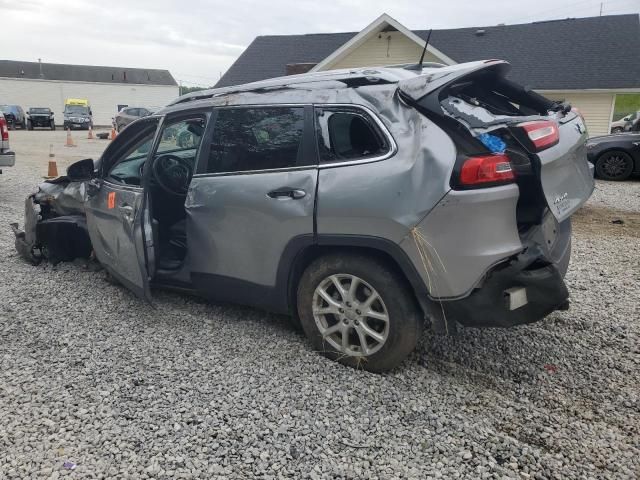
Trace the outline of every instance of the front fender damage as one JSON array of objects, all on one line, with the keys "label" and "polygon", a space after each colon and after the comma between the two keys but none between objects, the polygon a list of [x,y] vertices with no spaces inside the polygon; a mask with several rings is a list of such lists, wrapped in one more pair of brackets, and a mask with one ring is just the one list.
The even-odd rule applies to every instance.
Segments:
[{"label": "front fender damage", "polygon": [[87,199],[86,182],[77,182],[69,180],[67,176],[41,183],[37,192],[30,195],[25,199],[25,212],[23,230],[21,230],[18,223],[10,224],[15,236],[15,246],[18,253],[26,260],[35,265],[46,259],[54,264],[64,261],[71,261],[77,258],[89,259],[92,255],[92,249],[87,227],[84,206]]}]

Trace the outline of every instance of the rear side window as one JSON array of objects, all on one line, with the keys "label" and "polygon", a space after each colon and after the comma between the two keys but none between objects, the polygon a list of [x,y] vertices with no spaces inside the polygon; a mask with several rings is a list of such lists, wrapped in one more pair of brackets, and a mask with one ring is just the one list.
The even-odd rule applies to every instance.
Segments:
[{"label": "rear side window", "polygon": [[254,108],[227,108],[218,110],[207,165],[207,173],[225,173],[279,169],[293,167],[298,164],[303,152],[304,107],[256,107]]},{"label": "rear side window", "polygon": [[390,148],[388,141],[377,126],[368,115],[359,110],[324,108],[316,108],[315,114],[316,120],[316,135],[320,162],[324,163],[357,160],[377,157],[387,154]]}]

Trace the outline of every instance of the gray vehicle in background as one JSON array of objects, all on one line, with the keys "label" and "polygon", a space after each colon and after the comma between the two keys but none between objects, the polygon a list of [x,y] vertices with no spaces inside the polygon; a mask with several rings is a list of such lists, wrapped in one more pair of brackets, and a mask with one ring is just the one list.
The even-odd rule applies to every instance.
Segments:
[{"label": "gray vehicle in background", "polygon": [[132,122],[140,118],[148,116],[152,114],[152,111],[146,108],[142,107],[126,107],[121,109],[118,113],[114,118],[114,128],[119,132],[125,127]]},{"label": "gray vehicle in background", "polygon": [[[316,351],[340,362],[374,372],[395,368],[415,347],[426,320],[435,331],[452,333],[458,324],[473,327],[507,327],[540,320],[553,311],[568,308],[568,292],[564,282],[571,250],[571,216],[589,198],[594,187],[593,168],[586,159],[584,120],[570,106],[551,101],[506,79],[507,62],[490,60],[437,68],[396,67],[341,70],[293,76],[185,95],[155,114],[135,121],[112,142],[95,165],[89,159],[70,166],[68,178],[43,185],[40,193],[27,199],[27,234],[16,230],[18,249],[26,256],[55,250],[55,243],[85,235],[104,269],[139,296],[150,300],[151,287],[175,288],[222,301],[251,305],[297,317]],[[64,220],[65,212],[83,211],[87,225],[83,231],[76,215]],[[70,211],[70,198],[78,198]]]}]

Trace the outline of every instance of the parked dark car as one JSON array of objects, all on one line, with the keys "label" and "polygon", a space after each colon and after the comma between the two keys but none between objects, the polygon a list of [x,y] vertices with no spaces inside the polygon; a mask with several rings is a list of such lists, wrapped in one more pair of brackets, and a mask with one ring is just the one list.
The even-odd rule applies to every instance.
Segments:
[{"label": "parked dark car", "polygon": [[48,128],[55,131],[55,127],[54,114],[49,107],[33,107],[28,109],[27,116],[27,129],[32,130],[35,128]]},{"label": "parked dark car", "polygon": [[13,129],[17,126],[26,129],[26,116],[24,111],[21,106],[17,105],[11,105],[5,104],[0,106],[0,110],[4,115],[9,129]]},{"label": "parked dark car", "polygon": [[130,123],[139,118],[147,116],[152,114],[152,111],[146,108],[140,107],[126,107],[120,110],[114,119],[114,126],[118,132],[119,132]]},{"label": "parked dark car", "polygon": [[627,179],[633,174],[640,174],[640,133],[624,133],[626,134],[610,135],[590,138],[586,143],[589,161],[595,165],[596,176],[603,179],[619,181]]}]

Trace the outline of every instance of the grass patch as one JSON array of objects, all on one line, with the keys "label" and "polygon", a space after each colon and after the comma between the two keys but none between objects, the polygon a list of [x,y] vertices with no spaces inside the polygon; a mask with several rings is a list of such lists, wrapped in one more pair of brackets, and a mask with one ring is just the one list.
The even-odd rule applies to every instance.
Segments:
[{"label": "grass patch", "polygon": [[613,121],[616,121],[627,115],[636,111],[640,110],[640,94],[617,94],[615,104],[614,110]]}]

